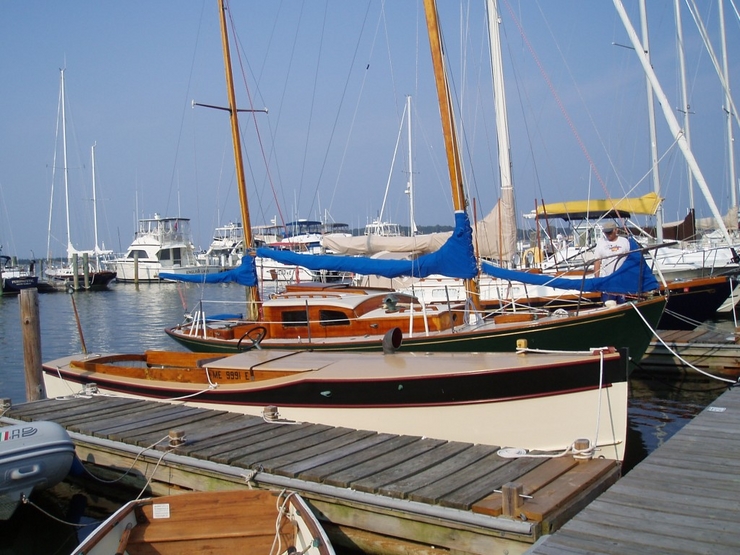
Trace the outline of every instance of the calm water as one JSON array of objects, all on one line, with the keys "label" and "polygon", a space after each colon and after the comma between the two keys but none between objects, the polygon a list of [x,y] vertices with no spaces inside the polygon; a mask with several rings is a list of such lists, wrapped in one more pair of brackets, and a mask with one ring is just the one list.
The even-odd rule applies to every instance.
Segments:
[{"label": "calm water", "polygon": [[[196,307],[201,299],[241,302],[244,298],[243,287],[231,285],[210,285],[205,292],[201,286],[189,284],[158,284],[146,285],[116,284],[107,292],[69,294],[61,293],[39,295],[42,341],[42,359],[47,360],[83,351],[74,311],[76,305],[83,338],[88,352],[137,352],[147,349],[182,349],[164,334],[163,329],[182,320],[185,311]],[[643,376],[631,379],[630,429],[625,466],[627,470],[663,443],[720,394],[725,387],[689,370],[671,377]],[[17,555],[29,553],[69,553],[76,543],[75,534],[69,527],[55,522],[32,507],[25,506],[18,509],[11,522],[0,524],[0,555]],[[15,297],[1,297],[0,305],[0,397],[8,397],[16,405],[25,401],[25,393],[19,299]],[[43,494],[32,499],[62,519],[69,508],[69,500]],[[113,509],[117,501],[100,499],[97,510]],[[225,304],[220,308],[208,308],[207,312],[233,312],[240,309]],[[719,322],[719,326],[732,330],[730,322]],[[38,529],[45,529],[48,534],[40,535]]]}]

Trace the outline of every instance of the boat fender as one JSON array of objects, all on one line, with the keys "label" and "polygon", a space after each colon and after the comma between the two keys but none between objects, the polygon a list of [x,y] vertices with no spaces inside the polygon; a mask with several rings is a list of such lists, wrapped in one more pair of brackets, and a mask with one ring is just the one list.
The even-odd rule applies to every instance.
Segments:
[{"label": "boat fender", "polygon": [[386,332],[382,340],[383,354],[392,354],[396,352],[400,347],[402,342],[402,332],[400,328],[395,327]]}]

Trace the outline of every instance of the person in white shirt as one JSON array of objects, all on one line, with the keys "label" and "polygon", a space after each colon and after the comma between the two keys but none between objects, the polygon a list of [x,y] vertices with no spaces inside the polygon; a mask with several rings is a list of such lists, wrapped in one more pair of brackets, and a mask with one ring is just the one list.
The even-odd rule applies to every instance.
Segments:
[{"label": "person in white shirt", "polygon": [[[598,277],[605,277],[612,274],[624,261],[625,256],[631,249],[629,242],[626,238],[618,235],[616,223],[612,222],[607,222],[601,227],[605,238],[598,241],[594,253],[596,259],[594,265],[594,274]],[[602,301],[614,300],[618,303],[624,303],[624,296],[602,293]]]}]

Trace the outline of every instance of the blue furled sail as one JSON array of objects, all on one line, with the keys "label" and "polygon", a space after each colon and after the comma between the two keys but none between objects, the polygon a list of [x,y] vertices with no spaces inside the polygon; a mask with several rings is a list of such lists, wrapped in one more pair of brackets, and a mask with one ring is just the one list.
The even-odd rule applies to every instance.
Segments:
[{"label": "blue furled sail", "polygon": [[561,289],[635,295],[659,289],[659,284],[644,259],[640,247],[633,238],[629,238],[631,251],[626,255],[622,264],[610,276],[582,279],[564,278],[503,269],[486,262],[482,262],[482,271],[492,276],[502,279],[536,285],[543,285]]},{"label": "blue furled sail", "polygon": [[209,274],[189,274],[161,273],[159,275],[160,279],[189,282],[194,283],[229,283],[234,282],[248,287],[257,286],[258,282],[255,261],[255,257],[247,254],[242,257],[240,265],[230,270]]},{"label": "blue furled sail", "polygon": [[378,275],[389,278],[404,276],[426,277],[435,273],[450,277],[468,279],[477,276],[477,268],[472,241],[472,229],[467,214],[462,211],[455,213],[455,229],[452,235],[438,251],[418,257],[414,260],[389,260],[337,255],[308,255],[266,248],[257,248],[257,256],[270,258],[284,264],[301,266],[313,270],[330,270],[342,272],[351,272],[363,275]]}]

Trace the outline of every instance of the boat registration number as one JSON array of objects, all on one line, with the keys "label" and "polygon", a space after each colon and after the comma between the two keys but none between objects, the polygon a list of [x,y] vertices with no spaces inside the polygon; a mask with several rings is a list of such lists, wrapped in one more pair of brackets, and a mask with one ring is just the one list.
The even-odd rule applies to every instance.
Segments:
[{"label": "boat registration number", "polygon": [[231,370],[209,370],[209,375],[212,380],[216,380],[236,382],[250,381],[249,371]]}]

